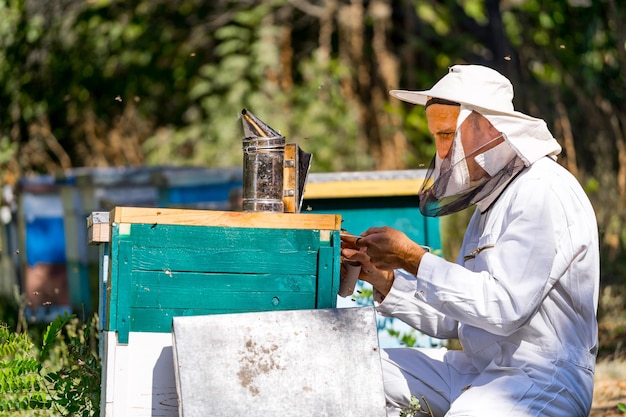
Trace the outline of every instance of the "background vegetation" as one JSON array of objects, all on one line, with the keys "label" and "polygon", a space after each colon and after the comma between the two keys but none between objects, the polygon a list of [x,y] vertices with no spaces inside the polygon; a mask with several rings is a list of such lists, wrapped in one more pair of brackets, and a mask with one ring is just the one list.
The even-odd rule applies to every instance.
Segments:
[{"label": "background vegetation", "polygon": [[99,415],[100,403],[100,364],[95,352],[96,336],[96,324],[93,320],[89,323],[81,323],[71,315],[59,316],[48,325],[33,332],[26,330],[15,334],[6,324],[0,323],[0,414],[4,416],[81,416],[85,417]]},{"label": "background vegetation", "polygon": [[[427,165],[434,151],[422,110],[389,98],[389,88],[427,89],[455,63],[485,64],[501,71],[514,82],[517,109],[545,119],[565,151],[560,160],[581,182],[593,201],[600,227],[602,250],[602,347],[608,352],[620,354],[625,332],[624,303],[626,267],[626,6],[618,0],[181,0],[62,0],[51,2],[32,0],[0,0],[0,171],[2,184],[15,185],[22,177],[36,173],[53,173],[74,167],[164,165],[240,166],[242,129],[237,116],[245,107],[314,155],[313,171],[372,170],[418,168]],[[445,220],[450,254],[465,223],[462,215]]]}]

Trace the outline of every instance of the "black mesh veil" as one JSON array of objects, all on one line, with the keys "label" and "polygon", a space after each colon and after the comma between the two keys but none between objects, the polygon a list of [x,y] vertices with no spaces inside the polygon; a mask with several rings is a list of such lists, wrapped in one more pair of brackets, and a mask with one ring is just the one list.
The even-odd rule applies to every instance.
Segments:
[{"label": "black mesh veil", "polygon": [[524,169],[525,165],[508,142],[505,134],[496,130],[486,118],[473,110],[458,128],[451,147],[442,159],[436,154],[431,163],[419,194],[419,207],[422,214],[429,217],[437,217],[457,212],[477,203],[485,203],[484,210],[493,202],[511,180]]}]

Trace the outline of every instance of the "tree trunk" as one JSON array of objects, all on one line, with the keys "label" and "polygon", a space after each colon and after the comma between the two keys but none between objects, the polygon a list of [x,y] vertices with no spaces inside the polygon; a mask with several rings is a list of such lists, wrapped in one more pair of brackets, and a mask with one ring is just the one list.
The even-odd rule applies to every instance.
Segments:
[{"label": "tree trunk", "polygon": [[[391,7],[388,0],[375,0],[370,3],[369,12],[373,22],[373,37],[372,41],[373,55],[373,66],[372,73],[377,74],[379,78],[376,82],[371,84],[373,90],[370,109],[372,118],[376,123],[378,142],[372,150],[378,154],[377,161],[377,168],[382,170],[401,169],[407,167],[404,158],[408,149],[405,137],[400,130],[401,125],[389,112],[385,111],[385,103],[389,102],[388,89],[397,88],[399,81],[399,75],[398,62],[387,46],[388,33],[391,26]],[[398,102],[392,105],[399,106]]]},{"label": "tree trunk", "polygon": [[564,104],[560,98],[556,104],[557,122],[557,127],[564,143],[565,154],[566,158],[565,164],[567,168],[572,174],[578,178],[578,169],[576,161],[576,151],[574,142],[574,138],[568,114]]}]

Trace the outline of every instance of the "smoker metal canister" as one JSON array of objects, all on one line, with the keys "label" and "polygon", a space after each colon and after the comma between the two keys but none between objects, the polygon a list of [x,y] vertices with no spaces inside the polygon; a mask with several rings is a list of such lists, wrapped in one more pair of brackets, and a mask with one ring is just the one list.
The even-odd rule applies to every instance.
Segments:
[{"label": "smoker metal canister", "polygon": [[243,211],[256,212],[260,211],[267,212],[284,212],[283,193],[283,173],[285,137],[279,136],[277,137],[256,137],[243,139],[243,186],[242,207]]}]

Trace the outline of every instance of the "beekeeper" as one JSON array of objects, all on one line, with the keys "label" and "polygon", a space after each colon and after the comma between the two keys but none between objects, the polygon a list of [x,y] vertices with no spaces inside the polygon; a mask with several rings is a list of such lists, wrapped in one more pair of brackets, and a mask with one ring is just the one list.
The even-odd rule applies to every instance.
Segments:
[{"label": "beekeeper", "polygon": [[419,195],[420,211],[427,216],[440,216],[476,206],[455,264],[427,252],[400,231],[387,227],[369,228],[357,242],[357,247],[342,249],[343,258],[362,263],[360,279],[373,284],[378,312],[400,319],[424,333],[437,338],[461,340],[462,350],[408,348],[387,349],[382,353],[383,375],[389,416],[397,416],[414,396],[436,416],[537,416],[588,417],[592,401],[593,377],[597,347],[596,317],[599,280],[599,255],[596,218],[591,204],[576,179],[555,160],[561,149],[543,121],[513,110],[513,87],[508,79],[488,67],[473,65],[456,65],[428,91],[391,91],[392,96],[404,101],[425,106],[428,127],[434,137],[437,151]]}]

